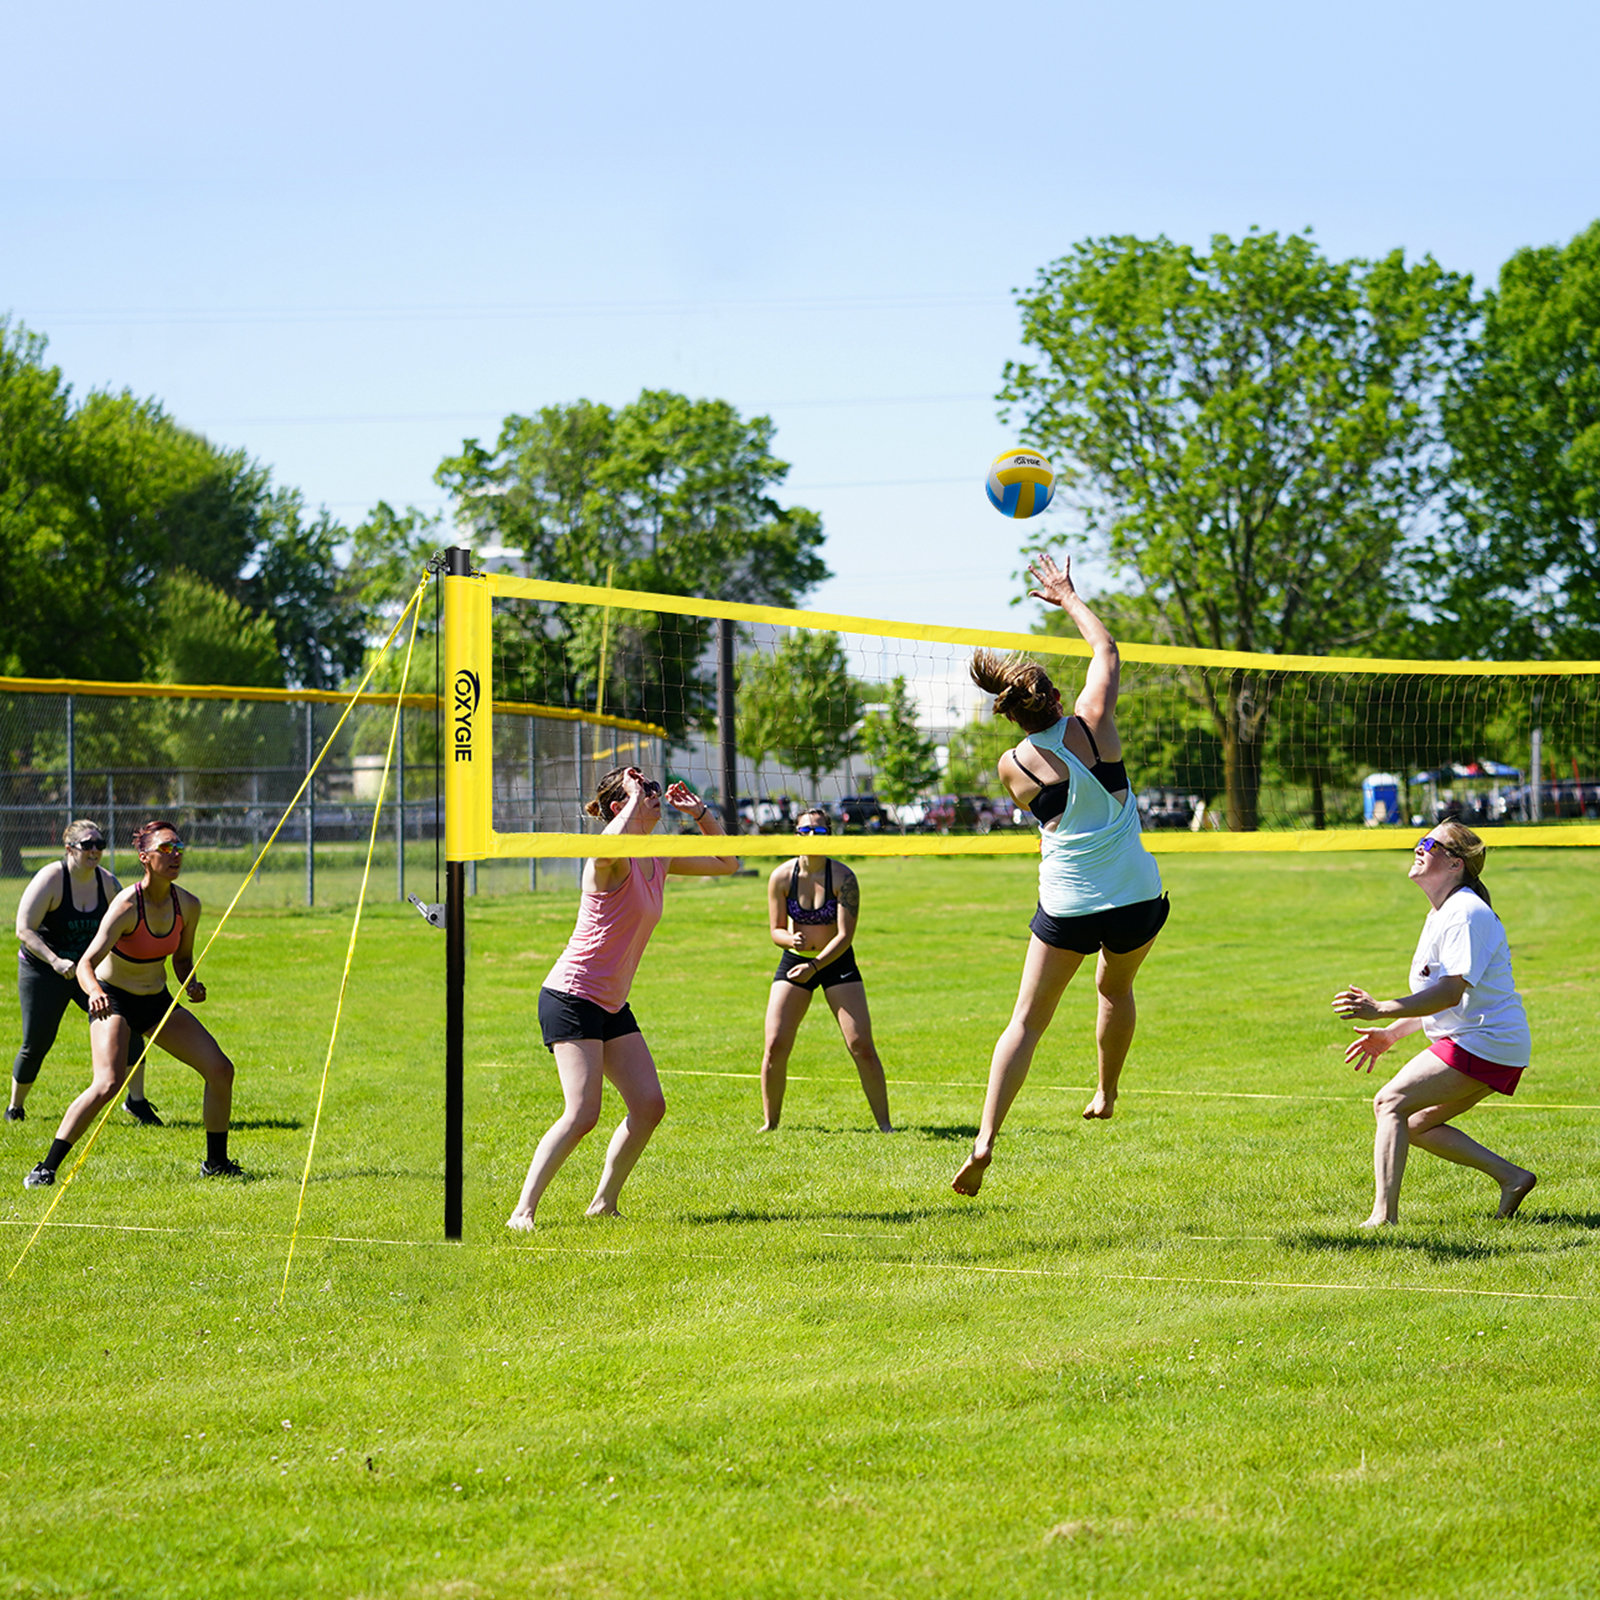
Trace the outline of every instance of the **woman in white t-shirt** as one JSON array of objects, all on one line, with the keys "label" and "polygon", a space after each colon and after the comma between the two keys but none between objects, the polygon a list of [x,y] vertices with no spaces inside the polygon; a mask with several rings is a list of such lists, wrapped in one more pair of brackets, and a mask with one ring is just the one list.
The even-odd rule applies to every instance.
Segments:
[{"label": "woman in white t-shirt", "polygon": [[1331,1002],[1339,1016],[1360,1020],[1397,1019],[1385,1026],[1359,1030],[1344,1059],[1366,1069],[1402,1037],[1423,1029],[1430,1045],[1410,1061],[1375,1095],[1375,1202],[1366,1227],[1397,1223],[1399,1194],[1409,1145],[1487,1174],[1500,1185],[1499,1217],[1511,1217],[1536,1184],[1535,1174],[1506,1161],[1449,1124],[1491,1092],[1512,1095],[1532,1053],[1527,1016],[1514,984],[1505,929],[1492,909],[1480,876],[1487,849],[1475,833],[1458,822],[1446,821],[1417,843],[1408,874],[1431,902],[1410,971],[1411,994],[1382,1002],[1352,985]]}]

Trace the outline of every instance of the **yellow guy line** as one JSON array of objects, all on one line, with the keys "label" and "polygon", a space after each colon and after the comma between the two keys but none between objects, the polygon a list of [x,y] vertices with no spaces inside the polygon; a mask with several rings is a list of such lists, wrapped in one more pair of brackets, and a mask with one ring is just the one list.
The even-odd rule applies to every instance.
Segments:
[{"label": "yellow guy line", "polygon": [[[368,850],[346,953],[314,1114],[277,1305],[281,1310],[286,1296],[290,1272],[304,1206],[336,1042],[365,903],[379,820],[391,772],[400,719],[400,708],[397,703],[388,741],[377,800],[374,806]],[[412,611],[412,627],[402,671],[401,694],[408,680],[421,608],[418,604]]]},{"label": "yellow guy line", "polygon": [[[192,966],[191,976],[198,973],[211,947],[215,942],[321,764],[405,620],[415,609],[420,615],[420,602],[429,579],[425,576],[388,635],[335,726],[232,899]],[[76,1160],[58,1185],[50,1204],[7,1274],[8,1281],[14,1277],[86,1159],[119,1098],[114,1093],[82,1143]],[[129,1071],[129,1077],[146,1060],[153,1038],[147,1035],[143,1049]],[[155,1031],[156,1037],[176,1007],[179,999],[174,996]]]},{"label": "yellow guy line", "polygon": [[[489,573],[482,575],[493,595],[702,617],[710,617],[853,634],[867,634],[954,645],[1000,647],[1040,654],[1087,657],[1092,651],[1083,641],[1066,637],[957,628],[636,591],[617,590]],[[1286,655],[1126,643],[1118,646],[1125,660],[1230,669],[1449,676],[1563,676],[1600,674],[1600,661],[1534,662],[1418,661],[1401,659]]]}]

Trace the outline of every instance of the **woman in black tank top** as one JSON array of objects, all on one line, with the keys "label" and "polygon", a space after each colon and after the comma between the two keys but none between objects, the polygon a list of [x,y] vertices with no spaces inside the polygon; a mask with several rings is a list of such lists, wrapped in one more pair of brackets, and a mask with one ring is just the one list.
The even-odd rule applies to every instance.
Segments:
[{"label": "woman in black tank top", "polygon": [[[11,1091],[5,1121],[25,1121],[24,1103],[56,1038],[62,1017],[70,1004],[86,1010],[87,1002],[76,976],[77,962],[97,932],[110,900],[121,888],[116,876],[99,865],[106,843],[101,827],[86,819],[72,821],[63,833],[64,857],[37,872],[23,892],[17,911],[16,930],[19,943],[18,986],[23,1038],[13,1063]],[[142,1068],[128,1086],[136,1116],[145,1105]]]},{"label": "woman in black tank top", "polygon": [[[761,1072],[764,1133],[778,1128],[786,1088],[788,1059],[814,990],[821,989],[838,1022],[880,1132],[892,1132],[884,1071],[874,1044],[864,986],[852,949],[860,893],[853,871],[830,858],[801,855],[780,864],[769,877],[769,934],[782,953],[770,991]],[[798,815],[795,830],[803,836],[827,835],[830,827],[826,813],[816,808]]]}]

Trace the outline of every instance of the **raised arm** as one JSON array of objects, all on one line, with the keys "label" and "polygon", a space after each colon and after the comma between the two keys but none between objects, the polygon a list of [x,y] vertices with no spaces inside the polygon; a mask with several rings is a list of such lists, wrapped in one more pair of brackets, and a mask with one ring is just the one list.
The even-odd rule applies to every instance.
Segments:
[{"label": "raised arm", "polygon": [[1060,567],[1049,554],[1042,554],[1030,564],[1029,573],[1039,587],[1029,590],[1031,596],[1061,607],[1070,617],[1093,652],[1083,688],[1074,704],[1074,712],[1089,726],[1103,759],[1115,761],[1121,757],[1121,747],[1114,720],[1120,681],[1120,652],[1108,628],[1077,594],[1070,577],[1070,557],[1063,557]]},{"label": "raised arm", "polygon": [[[704,836],[721,836],[726,833],[720,821],[711,811],[706,802],[681,782],[675,782],[668,787],[665,798],[673,807],[695,821]],[[667,873],[681,875],[730,875],[738,870],[738,858],[734,856],[713,856],[709,857],[675,857],[670,859]]]}]

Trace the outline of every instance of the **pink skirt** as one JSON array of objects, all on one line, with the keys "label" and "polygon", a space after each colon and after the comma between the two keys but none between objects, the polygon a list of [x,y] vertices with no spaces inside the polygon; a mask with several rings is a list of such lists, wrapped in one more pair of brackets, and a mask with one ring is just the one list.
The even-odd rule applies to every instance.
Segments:
[{"label": "pink skirt", "polygon": [[1432,1054],[1447,1065],[1500,1093],[1509,1096],[1514,1094],[1525,1068],[1508,1066],[1486,1060],[1467,1051],[1449,1039],[1431,1042],[1430,1048]]}]

